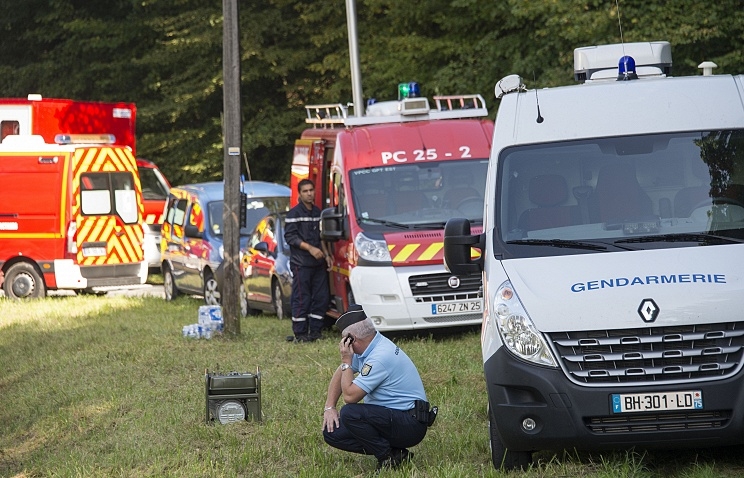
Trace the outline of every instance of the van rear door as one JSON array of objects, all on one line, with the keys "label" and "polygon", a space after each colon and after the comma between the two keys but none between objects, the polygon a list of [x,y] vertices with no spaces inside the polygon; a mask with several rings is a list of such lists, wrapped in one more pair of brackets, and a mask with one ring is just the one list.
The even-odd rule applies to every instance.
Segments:
[{"label": "van rear door", "polygon": [[92,148],[76,148],[74,155],[72,210],[76,225],[77,263],[83,266],[113,265],[119,270],[114,274],[121,277],[133,275],[131,270],[115,266],[141,265],[144,257],[142,244],[144,235],[140,221],[143,212],[141,189],[136,167],[136,161],[128,149],[107,147]]}]

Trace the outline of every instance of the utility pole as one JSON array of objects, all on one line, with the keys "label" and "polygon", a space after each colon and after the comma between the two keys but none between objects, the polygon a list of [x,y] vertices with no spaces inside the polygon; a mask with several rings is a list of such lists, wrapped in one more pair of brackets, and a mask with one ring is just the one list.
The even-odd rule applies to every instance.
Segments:
[{"label": "utility pole", "polygon": [[240,215],[246,215],[246,210],[240,211],[240,163],[242,151],[241,124],[239,32],[238,0],[223,0],[223,119],[224,178],[223,243],[224,250],[223,269],[224,273],[221,300],[225,331],[235,335],[240,335],[240,320],[239,289],[240,285],[239,252]]},{"label": "utility pole", "polygon": [[354,116],[359,117],[364,116],[364,110],[361,75],[358,46],[357,24],[357,20],[355,0],[346,0],[347,24],[352,88]]}]

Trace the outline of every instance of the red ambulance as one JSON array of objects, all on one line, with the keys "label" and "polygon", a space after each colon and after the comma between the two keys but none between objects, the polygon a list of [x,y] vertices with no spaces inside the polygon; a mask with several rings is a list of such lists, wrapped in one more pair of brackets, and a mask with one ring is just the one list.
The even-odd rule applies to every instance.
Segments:
[{"label": "red ambulance", "polygon": [[89,290],[93,287],[139,284],[146,280],[147,267],[143,267],[142,250],[143,232],[142,193],[134,156],[136,150],[135,135],[136,107],[133,103],[84,101],[50,98],[31,93],[27,98],[0,98],[0,270],[5,276],[3,287],[6,297],[17,298],[43,297],[49,289]]},{"label": "red ambulance", "polygon": [[129,147],[115,144],[114,135],[58,135],[54,144],[47,143],[40,135],[10,134],[0,144],[0,269],[4,275],[3,289],[6,297],[17,299],[44,297],[49,289],[89,291],[94,287],[143,284],[147,276],[147,266],[143,259],[142,196],[136,161]]}]

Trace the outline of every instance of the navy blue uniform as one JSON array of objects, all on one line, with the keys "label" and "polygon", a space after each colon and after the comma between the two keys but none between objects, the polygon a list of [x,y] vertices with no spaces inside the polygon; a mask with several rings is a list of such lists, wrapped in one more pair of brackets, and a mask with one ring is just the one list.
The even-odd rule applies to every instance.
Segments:
[{"label": "navy blue uniform", "polygon": [[319,227],[320,221],[320,209],[315,205],[309,210],[300,202],[288,212],[285,221],[285,239],[290,247],[290,266],[293,274],[291,302],[293,334],[297,337],[308,335],[312,337],[319,337],[324,324],[323,320],[330,298],[329,293],[327,265],[325,258],[317,259],[309,252],[300,248],[300,244],[304,242],[322,250]]}]

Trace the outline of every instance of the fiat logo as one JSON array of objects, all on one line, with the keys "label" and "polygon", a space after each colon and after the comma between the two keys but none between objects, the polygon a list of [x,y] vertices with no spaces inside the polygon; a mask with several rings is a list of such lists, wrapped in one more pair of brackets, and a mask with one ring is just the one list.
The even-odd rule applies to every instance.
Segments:
[{"label": "fiat logo", "polygon": [[658,316],[659,312],[659,308],[653,299],[644,299],[641,303],[638,309],[638,312],[641,318],[646,322],[654,322]]},{"label": "fiat logo", "polygon": [[456,276],[450,276],[448,280],[448,285],[450,288],[455,289],[459,287],[460,285],[460,279]]}]

